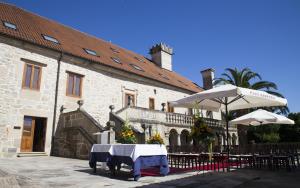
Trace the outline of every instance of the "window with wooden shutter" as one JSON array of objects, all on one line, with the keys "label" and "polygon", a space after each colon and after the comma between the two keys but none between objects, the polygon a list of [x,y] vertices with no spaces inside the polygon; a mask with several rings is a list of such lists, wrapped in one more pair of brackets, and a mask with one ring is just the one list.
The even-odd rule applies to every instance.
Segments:
[{"label": "window with wooden shutter", "polygon": [[151,110],[155,110],[155,99],[153,98],[149,98],[149,109]]},{"label": "window with wooden shutter", "polygon": [[82,80],[83,76],[81,75],[69,72],[68,72],[67,89],[66,93],[68,97],[69,96],[76,97],[81,97],[82,95]]},{"label": "window with wooden shutter", "polygon": [[175,113],[174,112],[174,107],[170,106],[170,103],[168,101],[167,106],[167,112]]},{"label": "window with wooden shutter", "polygon": [[38,90],[40,89],[40,85],[41,75],[42,67],[34,64],[26,63],[25,64],[24,73],[23,78],[22,87],[28,89]]},{"label": "window with wooden shutter", "polygon": [[126,108],[128,106],[135,106],[135,95],[127,93],[125,93],[125,104]]}]

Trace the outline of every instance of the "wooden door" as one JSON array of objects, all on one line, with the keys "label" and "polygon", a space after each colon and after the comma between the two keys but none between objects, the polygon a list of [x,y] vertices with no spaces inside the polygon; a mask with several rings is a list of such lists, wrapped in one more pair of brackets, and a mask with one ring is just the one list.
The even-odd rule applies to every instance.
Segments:
[{"label": "wooden door", "polygon": [[29,116],[25,116],[24,119],[23,130],[22,134],[21,147],[21,152],[32,152],[33,148],[34,131],[35,129],[35,120],[34,118]]}]

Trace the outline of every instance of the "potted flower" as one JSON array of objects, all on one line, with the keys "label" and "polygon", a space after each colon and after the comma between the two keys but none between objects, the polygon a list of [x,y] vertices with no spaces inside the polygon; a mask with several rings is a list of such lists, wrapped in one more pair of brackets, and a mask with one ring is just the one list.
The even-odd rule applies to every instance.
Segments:
[{"label": "potted flower", "polygon": [[191,137],[193,138],[194,142],[195,145],[199,145],[201,143],[208,147],[208,151],[210,154],[210,159],[211,161],[212,153],[212,144],[215,138],[215,136],[212,129],[208,126],[205,123],[202,117],[198,116],[200,115],[195,115],[194,118],[194,126],[191,127]]},{"label": "potted flower", "polygon": [[164,144],[164,142],[162,138],[159,133],[154,134],[156,135],[151,136],[149,140],[146,142],[149,144]]},{"label": "potted flower", "polygon": [[119,136],[118,142],[124,144],[136,144],[137,142],[136,138],[132,129],[130,125],[128,120],[126,120],[123,125],[121,131],[120,135]]}]

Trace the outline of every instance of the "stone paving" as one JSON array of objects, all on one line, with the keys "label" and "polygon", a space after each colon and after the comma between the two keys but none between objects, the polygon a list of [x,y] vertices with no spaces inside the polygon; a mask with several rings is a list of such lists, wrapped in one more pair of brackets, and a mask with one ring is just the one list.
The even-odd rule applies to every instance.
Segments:
[{"label": "stone paving", "polygon": [[288,172],[284,170],[274,172],[263,170],[244,169],[233,171],[229,173],[210,173],[200,174],[197,172],[193,172],[171,175],[164,177],[143,177],[137,182],[133,181],[128,170],[126,169],[115,177],[111,177],[108,171],[98,169],[97,174],[93,174],[88,165],[88,161],[82,160],[53,157],[24,157],[20,158],[0,158],[0,188],[33,188],[62,187],[66,188],[71,187],[89,188],[98,187],[116,187],[120,188],[131,187],[147,187],[151,188],[162,187],[233,187],[292,187],[299,187],[300,183],[300,171]]},{"label": "stone paving", "polygon": [[118,174],[118,175],[112,179],[109,172],[99,169],[97,170],[97,174],[94,174],[88,164],[88,161],[84,160],[73,159],[54,157],[43,157],[32,157],[10,158],[0,158],[0,188],[7,181],[14,183],[15,187],[18,187],[16,183],[17,182],[21,188],[58,187],[98,187],[134,187],[178,179],[178,178],[187,177],[197,174],[197,172],[191,172],[183,174],[170,175],[165,177],[143,177],[137,182],[134,181],[128,170],[122,168],[123,172]]}]

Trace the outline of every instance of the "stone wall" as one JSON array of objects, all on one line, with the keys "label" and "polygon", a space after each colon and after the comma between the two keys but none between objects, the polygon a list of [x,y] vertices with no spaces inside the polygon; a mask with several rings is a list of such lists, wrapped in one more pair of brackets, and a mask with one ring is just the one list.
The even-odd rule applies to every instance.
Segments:
[{"label": "stone wall", "polygon": [[[0,36],[0,138],[0,152],[10,147],[15,147],[19,153],[22,134],[24,115],[47,118],[47,126],[46,135],[45,152],[49,154],[51,143],[54,108],[55,91],[57,71],[57,61],[59,53],[19,41]],[[61,67],[58,91],[57,112],[56,117],[59,117],[59,109],[63,106],[66,108],[65,112],[75,111],[78,107],[77,100],[83,100],[85,110],[98,122],[104,126],[109,119],[109,106],[114,105],[116,110],[123,108],[125,104],[125,93],[129,93],[135,95],[136,101],[136,106],[147,108],[149,107],[149,98],[155,98],[155,110],[161,110],[161,104],[176,100],[192,94],[191,92],[152,80],[148,79],[119,70],[113,69],[77,58],[66,55],[64,55],[61,62]],[[41,84],[40,91],[22,89],[22,84],[24,64],[22,58],[27,59],[41,63],[45,65],[42,69]],[[66,91],[68,71],[83,75],[82,94],[80,98],[66,96]],[[181,108],[175,108],[175,112],[180,113],[188,113],[187,109]],[[56,118],[55,126],[60,119]]]},{"label": "stone wall", "polygon": [[59,119],[54,138],[54,143],[52,149],[52,155],[62,157],[84,159],[88,159],[89,153],[91,149],[92,145],[97,143],[97,136],[94,134],[103,130],[103,128],[93,120],[91,116],[90,116],[84,111],[79,109],[72,112],[64,113],[60,114]]},{"label": "stone wall", "polygon": [[[10,148],[15,148],[20,151],[21,140],[24,117],[25,115],[30,116],[42,117],[47,118],[47,131],[46,136],[45,151],[49,152],[51,141],[51,135],[53,115],[55,87],[57,63],[56,59],[47,57],[36,53],[11,46],[1,42],[0,39],[0,152],[6,152]],[[39,91],[34,90],[22,89],[22,83],[24,67],[25,62],[20,59],[24,58],[44,64]]]}]

